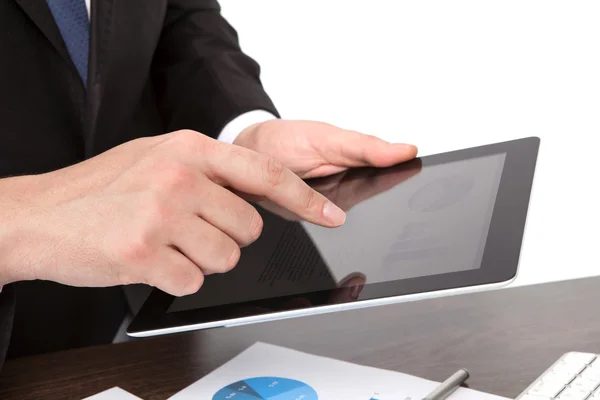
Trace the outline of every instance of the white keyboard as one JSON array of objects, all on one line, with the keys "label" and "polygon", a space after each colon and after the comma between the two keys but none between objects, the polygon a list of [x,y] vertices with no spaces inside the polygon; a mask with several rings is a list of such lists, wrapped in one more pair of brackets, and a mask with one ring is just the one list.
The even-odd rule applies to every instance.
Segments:
[{"label": "white keyboard", "polygon": [[600,400],[600,355],[588,353],[576,352],[570,352],[565,354],[560,358],[515,399],[517,400]]}]

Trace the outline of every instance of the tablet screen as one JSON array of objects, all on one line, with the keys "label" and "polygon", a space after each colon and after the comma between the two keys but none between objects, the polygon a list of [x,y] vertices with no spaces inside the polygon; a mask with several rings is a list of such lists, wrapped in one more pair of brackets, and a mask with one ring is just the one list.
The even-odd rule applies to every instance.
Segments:
[{"label": "tablet screen", "polygon": [[208,276],[198,294],[173,299],[167,313],[286,296],[321,292],[338,288],[350,279],[360,277],[364,283],[360,295],[369,298],[377,297],[377,283],[395,281],[480,268],[505,159],[505,153],[499,153],[444,163],[417,165],[409,163],[382,175],[373,174],[344,177],[336,181],[316,184],[315,188],[325,188],[323,192],[339,204],[349,201],[346,222],[340,227],[332,229],[294,220],[284,213],[258,207],[264,221],[263,233],[256,242],[242,250],[242,255],[237,267],[228,273]]}]

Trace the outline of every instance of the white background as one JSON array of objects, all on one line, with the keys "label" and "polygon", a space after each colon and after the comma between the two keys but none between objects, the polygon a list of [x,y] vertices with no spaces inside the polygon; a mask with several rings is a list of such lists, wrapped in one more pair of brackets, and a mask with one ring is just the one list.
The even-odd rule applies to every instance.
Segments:
[{"label": "white background", "polygon": [[261,64],[263,82],[284,118],[321,120],[388,139],[416,144],[423,155],[529,136],[539,136],[542,141],[518,278],[512,286],[582,277],[600,274],[600,223],[599,168],[597,158],[600,131],[600,1],[507,0],[492,1],[304,0],[221,0],[223,14],[238,31],[243,49]]}]

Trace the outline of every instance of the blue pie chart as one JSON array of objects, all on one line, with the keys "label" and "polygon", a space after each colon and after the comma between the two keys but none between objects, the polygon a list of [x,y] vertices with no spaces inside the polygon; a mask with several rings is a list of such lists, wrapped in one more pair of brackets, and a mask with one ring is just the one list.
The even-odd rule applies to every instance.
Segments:
[{"label": "blue pie chart", "polygon": [[213,396],[212,400],[319,400],[316,391],[308,385],[299,381],[285,378],[275,377],[255,377],[236,382],[225,387],[220,390]]}]

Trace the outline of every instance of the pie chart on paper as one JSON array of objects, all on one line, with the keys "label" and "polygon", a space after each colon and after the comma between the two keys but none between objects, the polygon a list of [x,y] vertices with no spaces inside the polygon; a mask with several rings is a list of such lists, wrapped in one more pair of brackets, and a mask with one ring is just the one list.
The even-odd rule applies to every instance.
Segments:
[{"label": "pie chart on paper", "polygon": [[291,379],[276,377],[255,377],[233,383],[221,389],[213,396],[212,400],[319,400],[316,391],[308,385],[302,382]]}]

